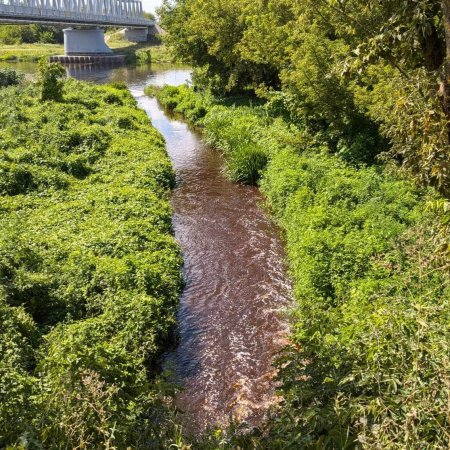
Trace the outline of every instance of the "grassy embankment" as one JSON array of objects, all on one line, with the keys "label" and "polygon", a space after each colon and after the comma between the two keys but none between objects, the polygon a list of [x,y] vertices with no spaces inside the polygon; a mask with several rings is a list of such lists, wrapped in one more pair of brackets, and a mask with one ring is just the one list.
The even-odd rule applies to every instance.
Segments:
[{"label": "grassy embankment", "polygon": [[226,154],[226,171],[234,181],[259,184],[274,218],[284,230],[291,276],[294,282],[295,305],[292,310],[292,343],[280,362],[281,391],[285,399],[281,411],[276,411],[267,425],[268,438],[255,438],[262,448],[353,448],[356,444],[371,449],[397,442],[397,448],[444,448],[448,440],[449,419],[448,388],[450,293],[448,272],[436,264],[432,231],[439,222],[426,208],[427,201],[435,198],[436,193],[417,190],[410,182],[399,178],[384,165],[349,165],[306,132],[272,115],[265,107],[242,107],[224,106],[185,87],[166,87],[162,90],[148,89],[147,94],[155,94],[163,105],[201,127],[207,140]]},{"label": "grassy embankment", "polygon": [[152,63],[171,63],[176,62],[169,49],[165,46],[156,42],[152,43],[133,43],[125,40],[123,34],[119,32],[114,32],[106,35],[105,39],[108,45],[112,48],[115,53],[126,54],[128,64],[129,63],[147,64]]},{"label": "grassy embankment", "polygon": [[[134,43],[124,40],[122,36],[117,33],[111,33],[105,37],[108,46],[116,53],[125,54],[129,63],[149,64],[150,63],[169,63],[174,62],[173,57],[164,45],[159,45],[147,43]],[[33,62],[45,57],[63,54],[64,50],[63,45],[59,44],[37,44],[0,45],[0,61],[9,62],[15,61],[26,62]]]},{"label": "grassy embankment", "polygon": [[62,54],[64,53],[64,47],[60,44],[44,44],[37,43],[33,44],[24,44],[6,45],[4,44],[0,45],[0,61],[8,62],[9,61],[28,61],[33,62],[45,57]]},{"label": "grassy embankment", "polygon": [[96,86],[68,79],[64,85],[64,101],[40,101],[39,87],[31,84],[0,89],[0,295],[0,447],[23,448],[164,448],[173,441],[166,441],[171,415],[168,404],[171,388],[158,380],[158,360],[171,335],[182,284],[180,251],[172,235],[169,197],[174,177],[162,137],[150,124],[146,114],[138,109],[130,93],[121,85]]}]

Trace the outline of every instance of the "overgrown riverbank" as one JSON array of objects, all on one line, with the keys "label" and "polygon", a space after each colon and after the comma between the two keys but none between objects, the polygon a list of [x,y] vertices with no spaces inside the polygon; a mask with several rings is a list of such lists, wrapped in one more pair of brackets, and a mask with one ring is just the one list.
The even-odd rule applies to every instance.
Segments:
[{"label": "overgrown riverbank", "polygon": [[67,79],[63,86],[63,98],[59,101],[40,101],[41,92],[37,83],[0,88],[0,220],[2,232],[0,236],[0,447],[11,445],[15,448],[166,448],[172,441],[171,387],[158,378],[158,359],[171,337],[182,283],[180,251],[172,235],[169,198],[174,176],[162,139],[123,85],[96,86]]},{"label": "overgrown riverbank", "polygon": [[[202,128],[207,140],[226,154],[228,175],[238,182],[259,183],[275,219],[285,232],[291,276],[294,282],[296,304],[292,312],[292,343],[280,361],[281,389],[285,402],[266,425],[266,438],[248,437],[247,446],[278,449],[317,446],[328,448],[353,448],[356,442],[367,447],[386,445],[393,439],[409,448],[427,448],[431,443],[444,446],[448,439],[448,356],[450,336],[447,330],[450,297],[448,272],[436,259],[436,231],[442,221],[426,207],[439,197],[430,190],[419,190],[410,182],[400,178],[385,165],[355,166],[338,156],[314,136],[272,113],[270,104],[258,107],[236,107],[200,94],[186,87],[166,87],[161,90],[149,89],[167,109],[183,115],[192,123]],[[229,446],[236,445],[237,436],[230,436]]]}]

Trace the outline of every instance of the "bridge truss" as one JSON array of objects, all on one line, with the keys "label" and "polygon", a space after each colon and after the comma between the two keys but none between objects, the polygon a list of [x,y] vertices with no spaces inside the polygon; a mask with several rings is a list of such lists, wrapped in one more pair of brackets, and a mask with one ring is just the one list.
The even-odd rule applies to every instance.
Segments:
[{"label": "bridge truss", "polygon": [[0,0],[0,23],[51,23],[55,24],[111,26],[148,27],[154,25],[153,21],[144,18],[141,0]]}]

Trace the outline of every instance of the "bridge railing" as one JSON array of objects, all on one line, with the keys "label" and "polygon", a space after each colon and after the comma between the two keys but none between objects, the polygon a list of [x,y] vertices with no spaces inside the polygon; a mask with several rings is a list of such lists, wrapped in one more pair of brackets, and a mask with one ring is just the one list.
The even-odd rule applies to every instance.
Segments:
[{"label": "bridge railing", "polygon": [[77,23],[90,23],[103,24],[101,23],[136,26],[148,26],[153,25],[153,21],[143,18],[142,2],[138,0],[0,0],[0,19],[5,20],[31,20],[35,19],[45,21],[59,21],[68,23],[72,20]]}]

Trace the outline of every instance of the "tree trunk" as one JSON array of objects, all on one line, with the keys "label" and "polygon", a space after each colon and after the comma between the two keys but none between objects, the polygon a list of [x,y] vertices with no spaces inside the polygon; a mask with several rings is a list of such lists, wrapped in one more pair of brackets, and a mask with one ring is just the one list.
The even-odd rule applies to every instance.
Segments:
[{"label": "tree trunk", "polygon": [[428,70],[433,71],[438,71],[441,67],[446,58],[444,45],[438,32],[435,26],[431,26],[431,29],[428,35],[422,38],[422,50],[424,57],[425,66]]},{"label": "tree trunk", "polygon": [[441,88],[441,92],[443,99],[443,103],[445,111],[450,123],[450,0],[442,0],[443,13],[443,17],[445,30],[446,54],[444,65],[443,81]]}]

